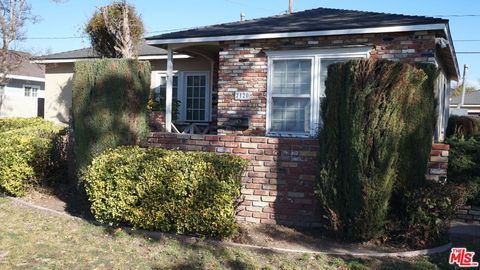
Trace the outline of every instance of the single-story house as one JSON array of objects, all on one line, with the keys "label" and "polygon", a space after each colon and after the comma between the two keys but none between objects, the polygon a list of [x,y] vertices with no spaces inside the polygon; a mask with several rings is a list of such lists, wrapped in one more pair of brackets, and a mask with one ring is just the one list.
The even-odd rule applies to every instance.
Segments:
[{"label": "single-story house", "polygon": [[31,55],[24,52],[14,51],[10,51],[7,60],[10,64],[12,70],[6,76],[6,81],[0,84],[0,117],[43,117],[44,111],[44,95],[45,83],[44,66],[38,64],[30,63]]},{"label": "single-story house", "polygon": [[[82,49],[63,52],[42,56],[35,59],[34,62],[45,65],[45,85],[46,89],[45,98],[45,118],[54,122],[67,124],[71,119],[70,113],[72,102],[72,98],[74,63],[81,60],[97,59],[101,57],[91,47]],[[139,50],[139,59],[151,61],[152,69],[152,88],[161,91],[165,88],[166,82],[166,65],[167,51],[161,48],[143,44]],[[176,60],[178,70],[187,70],[193,74],[201,73],[207,70],[211,69],[211,63],[200,55],[194,57],[184,54],[174,54],[173,58]]]},{"label": "single-story house", "polygon": [[[151,132],[148,145],[185,150],[236,154],[252,161],[242,181],[242,196],[237,215],[239,221],[304,226],[317,226],[320,218],[315,194],[318,141],[316,134],[321,127],[320,114],[320,102],[324,95],[328,64],[355,59],[368,58],[410,62],[423,62],[436,64],[441,71],[434,87],[438,102],[435,141],[442,142],[448,118],[450,81],[457,80],[459,71],[448,20],[436,18],[346,10],[319,8],[290,14],[210,26],[146,37],[147,44],[163,49],[152,77],[152,87],[163,94],[166,100],[163,132]],[[46,65],[46,117],[52,119],[65,118],[71,103],[72,64],[77,58],[66,52],[67,56],[46,56],[43,61]],[[432,158],[430,171],[437,178],[446,174],[446,156]],[[437,144],[433,148],[443,155],[448,146]]]},{"label": "single-story house", "polygon": [[[450,109],[452,112],[452,114],[470,115],[475,116],[480,116],[480,90],[476,90],[478,91],[467,92],[465,93],[464,104],[459,106],[461,103],[462,96],[451,97],[450,100]],[[462,110],[457,110],[457,108],[461,109]]]}]

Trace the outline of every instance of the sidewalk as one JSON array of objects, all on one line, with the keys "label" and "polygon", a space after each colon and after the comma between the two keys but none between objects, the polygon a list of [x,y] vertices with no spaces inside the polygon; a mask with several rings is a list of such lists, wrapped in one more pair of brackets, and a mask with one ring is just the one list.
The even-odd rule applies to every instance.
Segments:
[{"label": "sidewalk", "polygon": [[451,225],[449,232],[449,233],[452,237],[459,236],[470,236],[478,238],[480,238],[480,224],[474,224],[456,221],[453,221]]}]

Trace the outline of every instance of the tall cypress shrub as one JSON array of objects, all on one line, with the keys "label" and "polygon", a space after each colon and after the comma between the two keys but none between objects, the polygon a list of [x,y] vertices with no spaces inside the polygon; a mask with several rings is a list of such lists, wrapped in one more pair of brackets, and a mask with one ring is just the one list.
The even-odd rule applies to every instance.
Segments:
[{"label": "tall cypress shrub", "polygon": [[405,140],[406,126],[405,116],[410,104],[418,98],[414,89],[420,89],[428,78],[425,72],[408,64],[384,61],[364,60],[356,60],[341,64],[330,65],[326,85],[326,98],[322,104],[322,117],[324,125],[319,137],[321,146],[319,155],[320,169],[318,193],[326,217],[332,229],[340,235],[353,240],[367,240],[381,235],[385,222],[394,183],[398,177],[398,167],[400,159],[399,150]]},{"label": "tall cypress shrub", "polygon": [[142,143],[148,135],[148,124],[147,103],[149,98],[151,69],[149,61],[142,61],[123,59],[104,59],[89,61],[80,61],[75,63],[73,90],[73,123],[75,139],[75,150],[77,166],[80,172],[86,168],[94,157],[99,155],[107,149],[122,145],[136,145]]}]

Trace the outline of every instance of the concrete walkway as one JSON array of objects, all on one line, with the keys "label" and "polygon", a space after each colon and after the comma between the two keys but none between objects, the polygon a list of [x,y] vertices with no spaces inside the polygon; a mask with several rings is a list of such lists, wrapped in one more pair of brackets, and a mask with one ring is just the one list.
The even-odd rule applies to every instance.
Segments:
[{"label": "concrete walkway", "polygon": [[477,238],[480,238],[480,224],[472,224],[463,222],[455,221],[451,223],[451,227],[450,228],[449,233],[452,237],[459,236],[469,236]]}]

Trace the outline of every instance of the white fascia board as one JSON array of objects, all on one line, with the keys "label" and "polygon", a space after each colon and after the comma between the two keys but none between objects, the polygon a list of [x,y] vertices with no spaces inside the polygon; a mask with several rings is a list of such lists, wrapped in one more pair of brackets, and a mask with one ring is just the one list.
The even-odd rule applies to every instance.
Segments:
[{"label": "white fascia board", "polygon": [[[32,60],[31,63],[43,64],[62,63],[73,63],[78,61],[89,60],[100,59],[98,58],[80,58],[75,59],[74,58],[70,59],[54,59],[36,60]],[[167,59],[167,55],[152,55],[150,56],[139,56],[138,59],[141,60],[158,60]],[[191,56],[183,54],[178,54],[173,56],[174,59],[185,59],[192,58]]]},{"label": "white fascia board", "polygon": [[[460,107],[462,108],[480,108],[480,104],[465,104]],[[456,108],[459,106],[456,104],[450,104],[450,108]]]},{"label": "white fascia board", "polygon": [[370,28],[344,29],[333,30],[313,31],[296,32],[276,33],[253,34],[249,35],[230,35],[222,36],[200,37],[187,38],[169,39],[159,39],[147,40],[146,44],[153,45],[158,45],[187,43],[220,42],[221,41],[244,40],[262,39],[285,38],[297,37],[320,36],[342,35],[359,34],[384,33],[395,32],[427,31],[428,30],[445,30],[445,23],[440,23],[438,24],[427,24],[403,26],[374,27]]},{"label": "white fascia board", "polygon": [[28,76],[18,75],[7,75],[6,78],[11,79],[23,80],[30,81],[45,82],[45,80],[44,78]]}]

